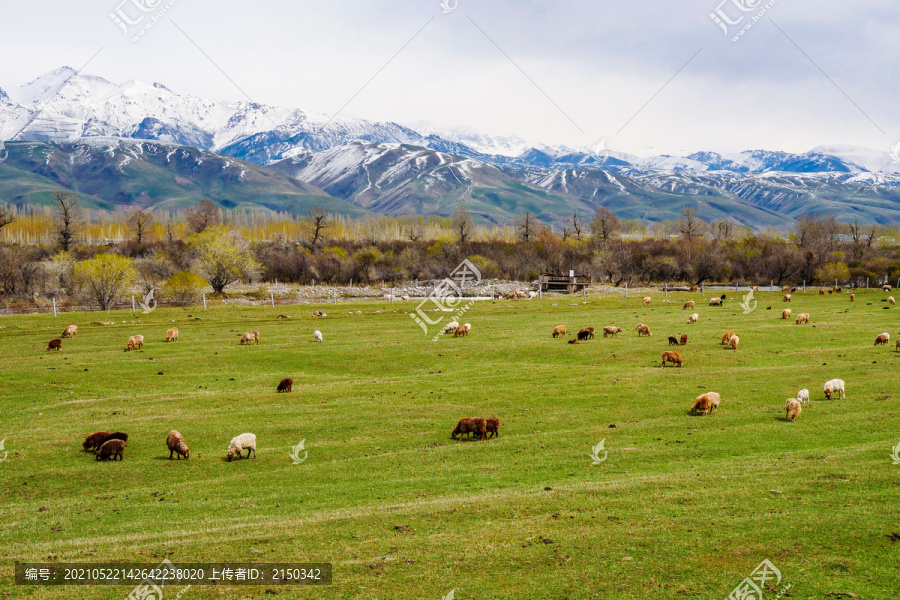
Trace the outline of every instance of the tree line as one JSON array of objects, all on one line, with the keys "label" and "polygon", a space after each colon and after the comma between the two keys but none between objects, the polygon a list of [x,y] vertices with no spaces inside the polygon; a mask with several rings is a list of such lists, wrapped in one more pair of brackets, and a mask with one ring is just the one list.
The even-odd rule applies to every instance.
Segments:
[{"label": "tree line", "polygon": [[[339,285],[441,280],[465,258],[475,263],[484,278],[530,282],[545,272],[576,272],[612,286],[678,284],[791,284],[859,286],[878,285],[900,279],[900,249],[891,230],[874,224],[842,223],[832,216],[801,215],[789,232],[755,232],[729,221],[707,222],[688,206],[677,221],[655,225],[654,236],[635,222],[621,220],[605,206],[584,217],[575,212],[563,225],[546,225],[531,211],[503,226],[478,225],[465,204],[458,205],[450,217],[368,217],[348,224],[317,206],[288,226],[272,226],[267,240],[247,233],[247,228],[227,222],[226,213],[207,200],[184,213],[179,221],[168,219],[161,227],[152,211],[133,210],[121,221],[128,238],[105,244],[83,244],[82,233],[89,224],[77,196],[60,191],[55,193],[49,242],[34,244],[8,243],[0,246],[0,299],[8,304],[51,297],[109,310],[133,290],[156,291],[166,303],[188,305],[197,302],[201,293],[225,294],[229,285],[244,282]],[[0,231],[16,221],[17,215],[8,207],[0,206]]]}]

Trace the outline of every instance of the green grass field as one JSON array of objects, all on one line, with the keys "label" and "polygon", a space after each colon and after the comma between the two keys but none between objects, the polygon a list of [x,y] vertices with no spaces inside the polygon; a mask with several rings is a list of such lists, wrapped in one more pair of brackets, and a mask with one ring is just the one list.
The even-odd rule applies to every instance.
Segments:
[{"label": "green grass field", "polygon": [[[276,588],[278,598],[440,599],[455,589],[455,599],[724,598],[766,558],[780,570],[790,599],[840,598],[828,592],[854,593],[867,600],[895,598],[900,587],[900,546],[889,538],[900,531],[900,469],[889,456],[900,440],[899,352],[872,344],[882,330],[898,335],[897,309],[886,310],[881,291],[848,296],[796,294],[791,305],[782,304],[780,294],[758,293],[759,309],[745,316],[730,293],[724,308],[709,308],[701,295],[653,293],[648,308],[637,297],[569,298],[475,304],[462,320],[474,326],[469,338],[430,340],[408,315],[416,303],[323,305],[327,319],[309,317],[315,306],[161,309],[135,320],[130,312],[0,317],[1,434],[8,457],[0,466],[2,572],[0,595],[49,599],[125,599],[131,587],[37,587],[12,585],[13,561],[108,562],[332,562],[335,570],[331,587]],[[86,434],[100,429],[130,433],[124,462],[100,463],[80,448]],[[450,432],[460,416],[501,417],[500,438],[477,443],[450,440]],[[558,323],[574,331],[584,326],[620,325],[626,333],[573,345],[549,337]],[[195,587],[182,599],[271,598],[265,587]],[[229,439],[247,430],[258,435],[258,459],[224,461]],[[689,334],[684,368],[659,368],[668,335]],[[692,399],[707,389],[722,395],[718,416],[690,417]],[[169,461],[164,439],[171,429],[181,430],[191,450],[190,461]],[[784,401],[806,387],[813,397],[795,424],[784,420]],[[825,401],[821,385],[835,376],[847,381],[847,400]],[[44,349],[70,322],[81,328],[58,354]],[[783,307],[812,314],[811,326],[779,319]],[[742,336],[739,351],[724,350],[717,341],[727,328]],[[697,299],[700,323],[689,326],[682,302]],[[145,335],[145,351],[123,353],[128,336]],[[262,345],[241,348],[239,334],[260,330]],[[309,458],[295,466],[288,453],[303,439]],[[592,466],[591,448],[605,439],[606,461]],[[295,379],[293,394],[275,394],[282,377]],[[638,338],[634,328],[641,321],[653,327],[653,338]],[[165,330],[178,325],[180,342],[164,344]],[[314,329],[323,331],[325,343],[312,343]]]}]

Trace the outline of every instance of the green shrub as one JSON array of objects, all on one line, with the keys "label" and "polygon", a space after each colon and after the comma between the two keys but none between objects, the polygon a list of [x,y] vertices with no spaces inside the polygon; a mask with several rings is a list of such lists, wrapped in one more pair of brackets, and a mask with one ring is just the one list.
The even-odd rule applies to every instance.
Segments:
[{"label": "green shrub", "polygon": [[166,302],[173,305],[182,306],[187,306],[199,303],[201,295],[207,284],[206,280],[202,277],[190,271],[181,271],[171,276],[166,282],[163,287],[163,297]]}]

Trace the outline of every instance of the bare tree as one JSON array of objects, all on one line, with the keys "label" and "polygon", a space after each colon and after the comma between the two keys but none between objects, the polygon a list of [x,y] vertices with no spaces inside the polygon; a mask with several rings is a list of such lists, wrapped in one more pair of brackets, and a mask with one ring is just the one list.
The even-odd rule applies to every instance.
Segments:
[{"label": "bare tree", "polygon": [[706,225],[705,221],[699,217],[696,207],[686,206],[683,210],[681,216],[678,222],[678,228],[683,237],[689,241],[693,241],[697,237],[701,237]]},{"label": "bare tree", "polygon": [[82,227],[82,210],[77,196],[57,189],[53,194],[57,204],[55,208],[54,225],[60,247],[64,251],[68,251],[75,242]]},{"label": "bare tree", "polygon": [[414,242],[418,241],[424,237],[425,233],[425,222],[424,217],[418,216],[410,219],[408,223],[401,225],[401,234],[404,234],[409,241]]},{"label": "bare tree", "polygon": [[221,224],[222,220],[220,211],[209,199],[203,199],[199,205],[189,210],[186,218],[188,226],[193,233],[200,233],[207,229]]},{"label": "bare tree", "polygon": [[306,220],[310,230],[310,244],[311,248],[315,248],[324,241],[324,232],[330,225],[329,215],[327,209],[323,206],[315,206],[310,208],[307,214]]},{"label": "bare tree", "polygon": [[725,220],[717,221],[712,224],[711,227],[712,232],[718,241],[729,241],[732,237],[734,224],[731,220]]},{"label": "bare tree", "polygon": [[525,242],[529,242],[534,234],[535,232],[535,218],[533,214],[526,211],[522,215],[516,224],[516,231],[517,229],[519,239]]},{"label": "bare tree", "polygon": [[451,226],[459,243],[463,244],[470,241],[474,227],[474,222],[467,206],[464,202],[460,202],[455,208],[451,217]]},{"label": "bare tree", "polygon": [[0,206],[0,229],[7,225],[11,224],[15,220],[12,213],[7,206]]},{"label": "bare tree", "polygon": [[618,236],[620,225],[618,217],[608,208],[604,206],[597,209],[591,221],[590,226],[591,232],[594,237],[600,239],[604,244]]},{"label": "bare tree", "polygon": [[135,210],[127,220],[126,225],[131,232],[137,244],[143,244],[147,239],[151,233],[155,220],[151,211]]},{"label": "bare tree", "polygon": [[582,223],[580,223],[578,219],[578,214],[576,210],[572,216],[571,225],[574,236],[577,240],[581,240],[582,228]]}]

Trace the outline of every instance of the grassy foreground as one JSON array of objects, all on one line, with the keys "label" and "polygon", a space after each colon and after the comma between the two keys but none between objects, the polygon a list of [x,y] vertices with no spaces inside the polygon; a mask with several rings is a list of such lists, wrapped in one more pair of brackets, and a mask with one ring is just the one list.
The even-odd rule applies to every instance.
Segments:
[{"label": "grassy foreground", "polygon": [[[333,562],[333,586],[296,588],[236,587],[192,587],[181,598],[440,599],[455,589],[455,599],[724,598],[765,558],[784,576],[766,599],[790,583],[790,598],[827,598],[829,592],[853,593],[870,600],[893,598],[900,587],[900,545],[889,538],[900,531],[900,468],[888,456],[900,440],[896,308],[883,310],[885,293],[875,291],[850,297],[796,294],[791,305],[782,304],[780,294],[758,293],[759,308],[746,316],[731,295],[723,308],[706,307],[707,295],[653,293],[650,307],[620,296],[477,303],[462,319],[474,326],[469,338],[430,340],[408,315],[415,303],[323,306],[328,318],[310,317],[315,307],[162,309],[134,320],[130,312],[0,317],[0,434],[9,458],[0,464],[0,562],[0,595],[46,599],[125,598],[130,587],[29,587],[12,585],[13,561],[105,562]],[[131,434],[123,463],[99,463],[80,446],[87,433],[101,429]],[[502,417],[500,439],[475,443],[448,439],[457,418],[474,415]],[[619,337],[570,345],[549,335],[558,323],[570,329],[615,324],[626,329]],[[223,461],[230,438],[247,430],[259,436],[257,460]],[[689,334],[683,369],[659,368],[668,335]],[[687,409],[703,390],[718,391],[723,399],[717,416],[691,417]],[[171,428],[181,430],[192,452],[190,461],[169,461],[164,439]],[[813,396],[795,424],[784,420],[784,401],[805,386]],[[821,384],[837,376],[847,381],[847,400],[825,401]],[[59,353],[45,352],[46,344],[72,322],[81,328]],[[779,319],[784,306],[813,315],[811,326]],[[736,353],[717,344],[726,328],[742,336]],[[146,336],[144,352],[122,353],[130,334]],[[239,347],[240,333],[260,330],[261,346]],[[288,453],[304,439],[309,458],[295,466]],[[686,299],[696,299],[700,323],[687,326]],[[591,448],[604,439],[608,458],[592,466]],[[293,394],[275,394],[282,377],[295,379]],[[654,337],[639,339],[634,329],[640,321],[653,327]],[[164,344],[165,329],[178,325],[180,342]],[[891,347],[873,347],[875,335],[891,332]],[[322,330],[326,342],[313,344],[313,330]]]}]

